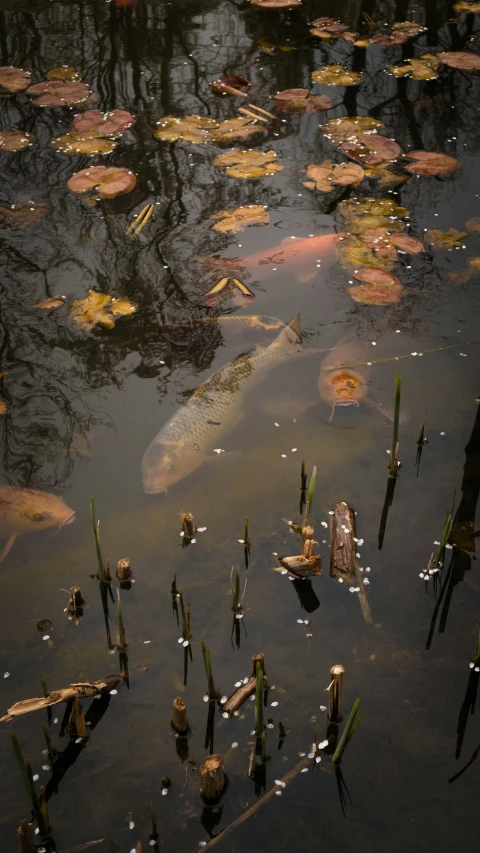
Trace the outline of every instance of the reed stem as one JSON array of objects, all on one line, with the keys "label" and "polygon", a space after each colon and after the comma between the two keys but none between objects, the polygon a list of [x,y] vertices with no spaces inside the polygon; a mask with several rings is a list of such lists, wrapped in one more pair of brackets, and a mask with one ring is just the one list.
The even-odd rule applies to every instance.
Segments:
[{"label": "reed stem", "polygon": [[399,443],[398,444],[399,427],[400,405],[401,399],[401,376],[397,373],[395,377],[394,406],[394,410],[392,436],[392,445],[389,464],[390,474],[393,478],[397,476],[399,464],[398,455]]},{"label": "reed stem", "polygon": [[201,642],[201,647],[205,670],[207,682],[208,697],[210,701],[215,700],[217,695],[214,683],[213,676],[211,660],[210,651],[206,646],[203,640]]},{"label": "reed stem", "polygon": [[90,508],[92,524],[94,534],[97,564],[97,577],[99,581],[104,583],[107,582],[107,577],[101,551],[100,536],[99,526],[100,522],[96,520],[94,498],[91,496],[90,503]]},{"label": "reed stem", "polygon": [[255,705],[255,732],[257,736],[261,736],[264,732],[264,674],[260,662],[256,661],[256,682]]},{"label": "reed stem", "polygon": [[126,637],[123,619],[123,615],[122,606],[119,589],[116,590],[117,598],[117,617],[118,621],[117,638],[117,648],[120,650],[125,650],[127,647]]},{"label": "reed stem", "polygon": [[30,762],[24,760],[19,743],[15,735],[11,735],[11,741],[14,753],[17,760],[24,784],[33,809],[41,836],[45,836],[49,833],[50,829],[47,821],[45,821],[44,817],[36,791]]},{"label": "reed stem", "polygon": [[303,528],[307,527],[309,523],[311,508],[315,491],[316,479],[316,466],[313,466],[312,472],[308,489],[306,504],[305,513],[303,524]]},{"label": "reed stem", "polygon": [[357,716],[360,699],[357,697],[353,705],[340,740],[332,757],[332,763],[337,764],[339,763],[348,744],[361,721],[363,715],[363,711]]}]

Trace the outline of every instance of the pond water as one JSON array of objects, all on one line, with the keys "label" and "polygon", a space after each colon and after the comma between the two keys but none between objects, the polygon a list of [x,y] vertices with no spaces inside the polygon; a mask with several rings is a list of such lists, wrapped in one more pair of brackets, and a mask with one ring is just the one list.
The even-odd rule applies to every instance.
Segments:
[{"label": "pond water", "polygon": [[[148,849],[152,807],[157,812],[157,849],[195,851],[248,810],[326,736],[329,672],[334,663],[344,665],[343,725],[357,696],[364,716],[336,774],[327,751],[219,844],[228,851],[275,850],[402,851],[474,849],[480,766],[476,671],[468,668],[478,646],[480,581],[475,561],[475,514],[480,482],[478,320],[480,89],[478,72],[442,65],[435,80],[417,81],[385,71],[421,54],[478,50],[479,18],[433,2],[306,2],[291,11],[268,10],[232,0],[82,2],[4,0],[0,7],[0,65],[26,69],[37,84],[55,67],[73,66],[98,100],[72,107],[38,107],[24,91],[0,96],[0,131],[15,127],[35,137],[23,151],[0,151],[1,332],[2,484],[56,494],[75,512],[75,521],[57,532],[40,504],[25,517],[48,519],[47,529],[19,537],[2,563],[1,713],[18,701],[41,695],[40,675],[51,690],[116,674],[123,663],[107,642],[89,505],[92,494],[101,523],[101,545],[112,566],[128,555],[135,581],[121,592],[130,678],[112,696],[82,701],[91,732],[85,740],[61,730],[64,704],[17,717],[1,725],[1,849],[16,850],[16,827],[32,813],[10,740],[14,733],[47,795],[52,836],[37,847],[65,852],[100,838],[98,853]],[[220,436],[206,447],[210,457],[163,493],[144,493],[141,458],[157,433],[212,373],[248,351],[258,358],[282,331],[222,319],[250,315],[289,321],[299,313],[306,358],[271,359],[255,388],[234,387],[220,418],[211,412]],[[459,228],[458,249],[424,244],[421,252],[384,262],[404,289],[386,305],[361,304],[347,293],[361,264],[340,262],[327,235],[349,231],[339,205],[368,198],[389,200],[406,209],[389,222],[422,241],[427,230]],[[398,156],[392,170],[410,180],[382,186],[372,173],[357,186],[331,185],[328,193],[303,187],[307,165],[353,161],[322,130],[330,119],[370,115],[404,151],[433,151],[458,159],[460,167],[440,175],[409,174]],[[252,654],[263,652],[270,686],[265,713],[268,759],[249,777],[256,704],[249,700],[228,720],[216,704],[209,739],[201,640],[211,651],[215,685],[227,697],[250,671]],[[263,136],[226,144],[159,141],[153,134],[160,119],[196,114],[221,121],[238,117],[242,103],[267,110]],[[135,121],[107,155],[69,155],[50,146],[52,138],[70,132],[73,116],[88,109],[130,111]],[[311,516],[324,573],[310,584],[272,571],[279,555],[298,554],[299,546],[284,520],[300,523],[301,462],[318,470]],[[364,620],[360,594],[330,576],[329,521],[339,500],[354,508],[362,575],[372,621]],[[334,350],[343,361],[359,361],[371,406],[335,407],[318,393],[321,352],[347,340],[351,349]],[[341,38],[324,41],[309,34],[309,22],[320,16],[337,16],[353,31],[371,35],[406,19],[427,28],[403,43],[358,46]],[[94,164],[124,168],[136,174],[135,189],[114,199],[89,202],[66,186],[73,174]],[[231,177],[213,161],[232,147],[275,151],[283,170],[253,180]],[[72,315],[73,301],[86,299],[89,290],[128,300],[136,310],[105,325],[82,328]],[[205,806],[200,796],[200,766],[210,752],[223,754],[229,786],[217,807]],[[268,224],[225,234],[212,229],[214,214],[255,203],[268,212]],[[302,113],[277,110],[273,95],[299,86],[331,98],[331,109]],[[386,501],[395,373],[401,372],[400,471]],[[439,540],[456,488],[455,519],[442,570],[426,583],[421,577]],[[359,86],[311,84],[312,72],[335,62],[364,74]],[[182,646],[170,590],[173,576],[191,608],[191,658]],[[238,74],[252,83],[247,99],[212,93],[212,80]],[[191,734],[178,740],[170,725],[173,698],[185,699]],[[244,587],[243,621],[232,618],[230,569],[238,564]],[[253,300],[231,284],[213,301],[206,293],[223,275],[237,278],[252,290]],[[200,532],[187,548],[180,537],[180,510],[192,512]],[[80,586],[85,602],[78,624],[64,613],[73,585]],[[46,206],[35,222],[12,222],[8,208]],[[124,233],[147,204],[154,213],[137,236]],[[59,757],[51,767],[41,724],[46,722]],[[251,544],[247,569],[242,538],[247,517]],[[418,432],[425,415],[425,444],[417,467]],[[117,607],[109,602],[109,627],[115,644]],[[37,308],[36,302],[61,295],[56,308]],[[5,512],[4,544],[14,530]],[[379,527],[389,511],[379,549]],[[279,722],[289,734],[279,740]]]}]

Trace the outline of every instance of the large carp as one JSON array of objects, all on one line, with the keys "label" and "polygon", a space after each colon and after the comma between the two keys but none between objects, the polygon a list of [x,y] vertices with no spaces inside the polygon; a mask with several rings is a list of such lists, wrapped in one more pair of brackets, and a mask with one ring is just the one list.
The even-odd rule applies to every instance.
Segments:
[{"label": "large carp", "polygon": [[17,536],[24,533],[33,532],[58,525],[59,529],[74,520],[75,512],[66,505],[62,499],[50,493],[42,491],[8,486],[0,486],[0,537],[4,536],[9,538],[0,554],[0,563],[5,558],[11,549]]},{"label": "large carp", "polygon": [[198,388],[186,403],[178,409],[153,440],[143,457],[142,470],[144,489],[147,493],[166,492],[168,488],[183,479],[201,466],[214,449],[219,447],[219,442],[237,423],[241,414],[241,404],[246,392],[256,385],[275,367],[297,355],[309,355],[313,350],[302,350],[300,346],[300,319],[298,315],[284,327],[272,343],[265,347],[258,347],[251,353],[240,356],[218,370]]}]

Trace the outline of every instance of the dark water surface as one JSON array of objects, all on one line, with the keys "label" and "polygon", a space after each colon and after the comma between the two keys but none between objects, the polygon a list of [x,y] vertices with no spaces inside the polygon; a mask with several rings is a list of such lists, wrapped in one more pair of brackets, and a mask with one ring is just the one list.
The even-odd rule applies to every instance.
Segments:
[{"label": "dark water surface", "polygon": [[[334,774],[316,769],[299,777],[223,843],[224,850],[450,851],[476,849],[480,761],[451,783],[480,745],[478,717],[463,703],[478,634],[480,581],[474,557],[474,519],[480,479],[479,350],[471,345],[367,367],[370,397],[390,408],[396,370],[403,378],[400,471],[381,552],[376,543],[385,495],[392,423],[375,409],[342,409],[328,425],[329,407],[317,397],[318,353],[273,371],[242,404],[243,417],[218,446],[235,455],[215,458],[162,495],[144,495],[140,467],[143,454],[157,431],[213,370],[272,335],[227,333],[219,324],[172,333],[162,326],[225,314],[262,314],[287,321],[300,312],[306,347],[334,347],[347,333],[364,342],[367,360],[442,348],[479,338],[478,276],[459,286],[447,276],[480,254],[478,233],[469,237],[462,250],[403,255],[395,270],[405,289],[400,303],[380,308],[356,303],[345,292],[352,274],[336,263],[312,268],[310,279],[266,266],[260,280],[245,275],[256,301],[240,306],[230,299],[208,308],[203,296],[223,271],[206,274],[197,256],[243,258],[288,239],[341,229],[335,206],[348,196],[392,198],[410,210],[410,232],[419,237],[427,228],[460,228],[479,211],[480,90],[478,74],[443,68],[439,79],[426,84],[388,76],[383,69],[427,50],[475,50],[478,15],[451,22],[451,7],[445,3],[305,2],[298,11],[271,13],[234,0],[136,3],[3,0],[0,6],[0,64],[24,67],[38,83],[53,66],[72,65],[99,97],[98,110],[130,109],[136,121],[108,157],[68,156],[49,147],[49,139],[69,130],[75,109],[38,109],[24,93],[0,98],[0,130],[16,126],[35,135],[34,145],[17,153],[0,152],[0,204],[47,204],[48,214],[25,230],[0,226],[1,264],[0,315],[3,397],[1,460],[4,483],[56,493],[76,512],[76,521],[51,539],[51,531],[20,537],[2,564],[1,713],[17,701],[38,695],[40,674],[52,689],[118,672],[118,655],[109,653],[98,586],[88,501],[94,494],[104,547],[113,564],[128,554],[136,581],[122,596],[131,681],[100,707],[85,747],[58,735],[64,707],[53,708],[52,738],[63,756],[52,781],[41,728],[43,711],[1,725],[0,837],[2,850],[16,850],[15,830],[30,809],[9,740],[13,732],[47,790],[55,851],[104,837],[96,850],[129,852],[140,838],[147,849],[151,802],[157,810],[160,849],[191,852],[238,817],[262,792],[247,775],[255,704],[247,700],[239,717],[227,720],[216,710],[213,749],[223,754],[230,785],[217,810],[204,808],[199,795],[199,766],[205,758],[207,712],[200,640],[211,649],[215,681],[226,696],[249,671],[252,653],[263,651],[270,682],[268,744],[267,791],[326,733],[329,667],[340,662],[345,668],[345,711],[359,696],[365,716],[342,761],[343,776],[351,798],[343,815]],[[360,88],[313,88],[333,98],[331,111],[302,117],[279,113],[259,146],[276,150],[284,170],[259,180],[237,181],[212,164],[220,146],[158,142],[151,134],[162,116],[196,113],[222,119],[235,116],[241,100],[213,96],[209,83],[222,74],[241,74],[253,82],[252,101],[271,111],[276,91],[309,85],[311,71],[335,60],[366,73]],[[324,195],[302,187],[306,164],[345,160],[322,134],[319,124],[343,115],[372,115],[403,148],[443,152],[460,159],[461,168],[445,179],[414,177],[393,195],[370,182]],[[271,572],[276,553],[296,553],[297,547],[282,518],[299,521],[300,460],[318,467],[313,517],[325,572],[313,582],[317,608],[307,613],[288,578]],[[373,623],[365,624],[356,594],[329,577],[326,520],[339,499],[355,508]],[[378,23],[408,20],[427,25],[428,31],[404,46],[356,48],[339,40],[325,46],[308,35],[308,21],[320,15],[337,15],[352,28],[360,27],[364,11]],[[66,187],[69,176],[92,163],[129,167],[138,177],[134,192],[91,207]],[[139,307],[132,317],[84,333],[70,317],[69,304],[91,289],[128,298]],[[460,523],[469,523],[463,549],[449,550],[438,589],[420,580],[456,488]],[[240,538],[248,516],[252,546],[239,649],[231,639],[230,574],[232,564],[244,565]],[[211,214],[254,202],[268,206],[270,224],[228,237],[211,231]],[[192,609],[192,655],[184,688],[184,657],[168,591],[174,573]],[[174,696],[185,697],[192,734],[182,763],[169,721]],[[78,583],[87,602],[79,626],[66,620],[67,589]],[[178,511],[187,509],[206,530],[182,550]],[[125,237],[126,226],[147,203],[155,204],[154,216],[136,241]],[[415,471],[416,438],[426,410],[428,444]],[[41,313],[34,302],[61,293],[67,306]],[[49,641],[36,626],[41,618],[53,621]],[[290,733],[278,750],[279,720]],[[161,795],[164,775],[173,780],[167,795]]]}]

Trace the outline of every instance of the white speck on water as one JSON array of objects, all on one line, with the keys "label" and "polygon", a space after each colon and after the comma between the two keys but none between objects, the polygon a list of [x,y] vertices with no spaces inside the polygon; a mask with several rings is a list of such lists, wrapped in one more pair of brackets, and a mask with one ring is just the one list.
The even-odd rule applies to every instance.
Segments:
[{"label": "white speck on water", "polygon": [[189,640],[185,640],[184,642],[183,640],[182,646],[185,648],[189,646]]},{"label": "white speck on water", "polygon": [[[474,668],[474,663],[472,662],[469,663],[469,668],[472,669]],[[37,778],[38,780],[38,775]],[[35,777],[34,778],[35,780]]]},{"label": "white speck on water", "polygon": [[351,586],[349,589],[349,590],[351,593],[355,592],[355,587]]},{"label": "white speck on water", "polygon": [[180,644],[181,643],[183,643],[183,636],[179,638],[177,642]]},{"label": "white speck on water", "polygon": [[367,578],[363,581],[364,583],[364,585],[369,585],[370,583],[369,579]]},{"label": "white speck on water", "polygon": [[196,542],[196,538],[193,538],[190,540],[191,544],[195,544]]},{"label": "white speck on water", "polygon": [[275,707],[279,705],[278,701],[275,701],[271,703],[271,707]]},{"label": "white speck on water", "polygon": [[450,544],[446,544],[445,547],[448,550],[452,550],[453,548],[454,547]]},{"label": "white speck on water", "polygon": [[209,699],[208,695],[204,695],[203,697],[203,701],[208,703]]},{"label": "white speck on water", "polygon": [[207,842],[203,841],[200,841],[198,845],[199,847],[203,847],[206,846]]},{"label": "white speck on water", "polygon": [[219,448],[215,449],[214,448],[213,452],[219,454],[225,452],[223,449]]},{"label": "white speck on water", "polygon": [[179,534],[180,537],[184,537],[185,535],[184,531],[181,531]]},{"label": "white speck on water", "polygon": [[327,710],[326,706],[321,706],[323,705],[319,706],[321,711],[324,712]]},{"label": "white speck on water", "polygon": [[243,684],[247,684],[249,680],[248,677],[245,677],[243,680]]},{"label": "white speck on water", "polygon": [[222,697],[220,701],[220,702],[222,705],[226,703],[227,702],[227,698],[226,696],[222,696]]},{"label": "white speck on water", "polygon": [[327,747],[329,743],[328,739],[326,739],[320,743],[318,748],[321,749],[323,749]]},{"label": "white speck on water", "polygon": [[360,558],[360,556],[361,556],[359,552],[356,552],[355,556],[358,558]]},{"label": "white speck on water", "polygon": [[339,583],[343,583],[343,579],[341,578],[339,578],[338,581]]},{"label": "white speck on water", "polygon": [[320,756],[316,756],[315,761],[317,764],[321,762],[321,758]]},{"label": "white speck on water", "polygon": [[78,744],[82,742],[82,738],[80,737],[79,737],[75,740],[75,744]]},{"label": "white speck on water", "polygon": [[443,431],[439,433],[441,434],[439,435],[444,436],[445,434],[445,432]]},{"label": "white speck on water", "polygon": [[38,826],[34,831],[35,835],[38,835],[40,830],[39,830]]},{"label": "white speck on water", "polygon": [[113,690],[109,691],[110,695],[115,695],[119,692],[115,689],[111,689]]},{"label": "white speck on water", "polygon": [[475,667],[475,672],[480,672],[480,667],[476,666],[478,667]]},{"label": "white speck on water", "polygon": [[222,717],[228,719],[229,715],[229,713],[227,712],[223,712],[222,715]]},{"label": "white speck on water", "polygon": [[58,718],[54,718],[53,722],[54,724],[58,724]]},{"label": "white speck on water", "polygon": [[236,681],[238,682],[235,682],[234,686],[237,688],[241,687],[242,683],[241,681]]},{"label": "white speck on water", "polygon": [[321,525],[326,528],[328,527],[328,523],[324,521],[323,522],[322,520]]},{"label": "white speck on water", "polygon": [[308,772],[308,768],[303,768],[305,769],[302,769],[301,773],[305,773]]},{"label": "white speck on water", "polygon": [[330,515],[334,515],[334,511],[329,511],[328,515],[329,514]]},{"label": "white speck on water", "polygon": [[231,744],[231,748],[233,748],[233,749],[238,747],[238,742],[234,742]]},{"label": "white speck on water", "polygon": [[144,642],[144,644],[150,644],[151,642],[151,640],[146,640],[142,642]]},{"label": "white speck on water", "polygon": [[292,447],[291,452],[297,452],[297,448],[293,448]]},{"label": "white speck on water", "polygon": [[[39,777],[39,776],[40,775],[36,774],[34,775],[33,776],[33,781],[38,781]],[[473,663],[472,662],[471,667],[473,667]]]},{"label": "white speck on water", "polygon": [[305,757],[306,753],[304,752],[300,752],[298,753],[299,757]]},{"label": "white speck on water", "polygon": [[282,790],[279,790],[275,791],[275,794],[278,796],[282,796]]},{"label": "white speck on water", "polygon": [[368,572],[372,571],[371,570],[371,569],[370,567],[366,567],[365,571]]},{"label": "white speck on water", "polygon": [[162,791],[162,796],[164,796],[168,794],[168,788],[163,788]]},{"label": "white speck on water", "polygon": [[304,622],[304,620],[300,619],[298,619],[296,620],[298,624],[303,624]]},{"label": "white speck on water", "polygon": [[197,532],[203,533],[204,532],[207,530],[207,527],[199,527],[201,528],[197,528]]},{"label": "white speck on water", "polygon": [[4,679],[8,678],[10,676],[10,672],[6,671],[8,672],[5,672],[3,678],[4,676]]},{"label": "white speck on water", "polygon": [[416,352],[412,352],[411,355],[413,356],[417,356],[418,353],[415,351]]},{"label": "white speck on water", "polygon": [[358,542],[359,547],[360,547],[364,544],[364,540],[363,539],[359,539]]},{"label": "white speck on water", "polygon": [[309,760],[310,759],[313,759],[315,757],[315,753],[314,752],[310,752],[308,755]]},{"label": "white speck on water", "polygon": [[281,458],[287,458],[286,454],[281,454]]},{"label": "white speck on water", "polygon": [[44,635],[42,638],[43,641],[45,641],[49,639],[50,639],[50,635]]},{"label": "white speck on water", "polygon": [[275,427],[279,427],[279,423],[275,422],[274,421],[274,425]]},{"label": "white speck on water", "polygon": [[278,553],[277,552],[273,552],[271,553],[275,556],[278,556]]},{"label": "white speck on water", "polygon": [[435,545],[439,545],[440,543],[440,542],[435,540],[433,543]]}]

